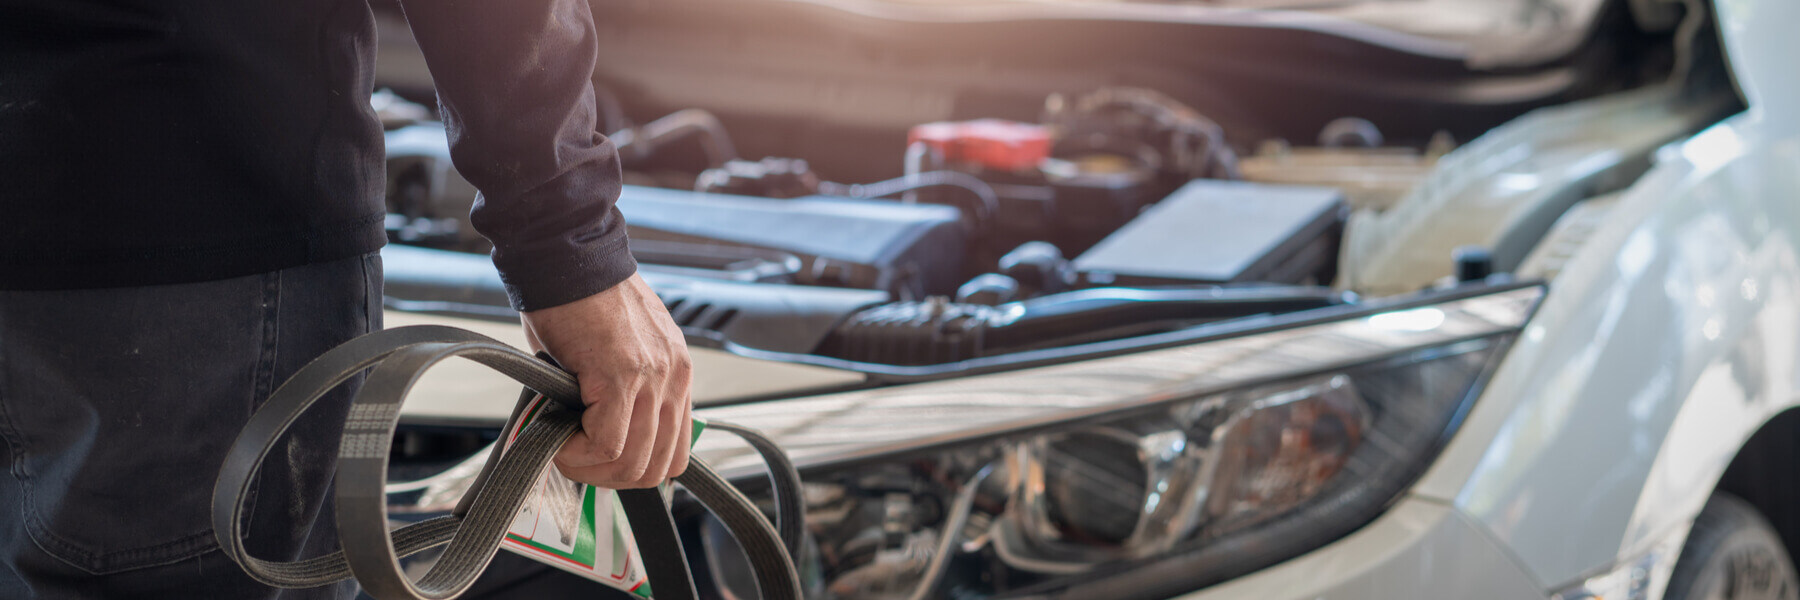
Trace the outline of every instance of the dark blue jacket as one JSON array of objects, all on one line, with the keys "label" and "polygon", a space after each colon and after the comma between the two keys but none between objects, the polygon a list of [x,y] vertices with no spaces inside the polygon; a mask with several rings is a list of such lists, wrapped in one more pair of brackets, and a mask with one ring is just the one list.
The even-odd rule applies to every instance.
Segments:
[{"label": "dark blue jacket", "polygon": [[[59,289],[147,285],[228,278],[372,252],[384,242],[382,131],[368,103],[375,52],[373,17],[366,0],[0,0],[0,289]],[[483,192],[472,217],[476,228],[495,243],[494,257],[518,309],[551,307],[604,290],[635,271],[615,204],[621,182],[616,151],[597,128],[591,77],[597,48],[591,12],[580,0],[406,0],[402,4],[436,83],[456,167]]]}]

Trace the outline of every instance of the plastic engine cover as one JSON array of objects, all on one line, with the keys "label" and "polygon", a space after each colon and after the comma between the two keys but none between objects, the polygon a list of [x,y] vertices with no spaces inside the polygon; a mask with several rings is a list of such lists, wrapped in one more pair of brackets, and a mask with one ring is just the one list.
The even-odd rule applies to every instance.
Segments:
[{"label": "plastic engine cover", "polygon": [[963,263],[967,233],[955,207],[821,196],[779,199],[700,193],[625,185],[617,206],[625,216],[631,239],[738,245],[786,251],[798,255],[804,264],[794,278],[800,284],[886,290],[901,299],[952,294],[964,278]]},{"label": "plastic engine cover", "polygon": [[[756,349],[794,353],[812,353],[839,323],[858,311],[888,301],[886,292],[716,280],[647,271],[639,272],[668,307],[674,320],[687,331]],[[418,312],[430,312],[513,321],[517,315],[509,306],[499,275],[487,256],[390,244],[382,250],[385,278],[385,302],[394,309]]]}]

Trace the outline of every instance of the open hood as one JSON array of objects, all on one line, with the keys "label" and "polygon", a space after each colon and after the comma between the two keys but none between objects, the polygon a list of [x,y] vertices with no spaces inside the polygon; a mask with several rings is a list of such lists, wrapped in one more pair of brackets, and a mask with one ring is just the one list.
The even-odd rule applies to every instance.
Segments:
[{"label": "open hood", "polygon": [[1591,31],[1607,1],[1603,0],[1432,0],[1401,2],[1383,0],[1220,0],[1212,2],[1163,1],[1131,2],[1116,0],[995,0],[971,3],[958,0],[791,0],[886,19],[946,22],[1022,20],[1134,20],[1309,30],[1341,36],[1421,55],[1462,60],[1471,68],[1486,69],[1535,65],[1561,58],[1574,50]]}]

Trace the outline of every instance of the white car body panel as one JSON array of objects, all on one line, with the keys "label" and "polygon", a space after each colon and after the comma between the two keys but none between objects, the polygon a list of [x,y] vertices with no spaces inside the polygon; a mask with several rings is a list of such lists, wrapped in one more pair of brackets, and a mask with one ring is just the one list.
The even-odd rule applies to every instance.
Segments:
[{"label": "white car body panel", "polygon": [[1790,29],[1800,21],[1800,2],[1719,0],[1716,12],[1748,110],[1662,152],[1654,168],[1630,188],[1556,277],[1543,304],[1462,427],[1408,500],[1350,537],[1279,565],[1193,594],[1191,598],[1415,598],[1455,589],[1485,597],[1541,597],[1628,562],[1660,545],[1677,546],[1740,447],[1771,417],[1800,403],[1800,203],[1800,75],[1793,69],[1800,42]]},{"label": "white car body panel", "polygon": [[1669,535],[1682,535],[1743,442],[1774,414],[1796,405],[1795,386],[1800,369],[1800,126],[1800,80],[1792,70],[1800,45],[1790,26],[1800,21],[1800,3],[1721,1],[1718,9],[1731,60],[1751,109],[1661,153],[1658,165],[1627,192],[1601,227],[1554,281],[1543,305],[1482,396],[1471,417],[1415,491],[1420,496],[1451,501],[1510,551],[1546,590],[1573,582],[1636,555]]},{"label": "white car body panel", "polygon": [[1550,226],[1591,188],[1619,178],[1626,184],[1658,147],[1710,124],[1720,112],[1716,103],[1684,101],[1683,91],[1672,86],[1653,86],[1535,110],[1495,128],[1440,159],[1436,168],[1407,195],[1385,211],[1361,210],[1353,214],[1344,232],[1337,286],[1370,296],[1392,296],[1424,288],[1453,273],[1452,255],[1459,246],[1478,245],[1490,250],[1495,270],[1513,272]]},{"label": "white car body panel", "polygon": [[[1717,152],[1720,136],[1743,136],[1743,116],[1690,139],[1628,192],[1608,220],[1554,282],[1539,311],[1478,402],[1468,421],[1415,493],[1453,501],[1517,554],[1541,584],[1552,585],[1573,581],[1624,556],[1695,515],[1736,449],[1765,418],[1792,404],[1795,346],[1794,315],[1800,314],[1800,260],[1792,241],[1800,238],[1800,205],[1773,201],[1783,193],[1800,193],[1800,178],[1772,169],[1751,154],[1700,165],[1688,154]],[[1706,469],[1685,468],[1682,512],[1641,518],[1631,516],[1649,482],[1667,479],[1651,474],[1671,461],[1690,464],[1705,455],[1715,456]],[[1705,435],[1670,436],[1689,398],[1708,416]],[[1710,405],[1745,404],[1744,398],[1758,402],[1751,415],[1731,422]]]},{"label": "white car body panel", "polygon": [[1545,595],[1502,550],[1490,542],[1480,529],[1449,507],[1439,503],[1413,499],[1400,502],[1378,520],[1351,535],[1321,549],[1267,569],[1183,596],[1187,600],[1220,600],[1240,598],[1308,600],[1350,598],[1388,599],[1438,597],[1447,591],[1478,592],[1480,597],[1502,599],[1543,599]]}]

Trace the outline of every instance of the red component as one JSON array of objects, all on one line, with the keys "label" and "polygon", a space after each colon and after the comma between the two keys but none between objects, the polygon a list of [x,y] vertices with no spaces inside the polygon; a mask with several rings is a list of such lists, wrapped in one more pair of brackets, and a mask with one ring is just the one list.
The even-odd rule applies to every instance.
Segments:
[{"label": "red component", "polygon": [[1018,171],[1035,167],[1050,154],[1051,138],[1049,128],[1045,126],[997,119],[983,119],[970,121],[929,123],[913,127],[909,134],[909,144],[922,142],[941,153],[947,162],[973,163],[985,168],[1006,171]]}]

